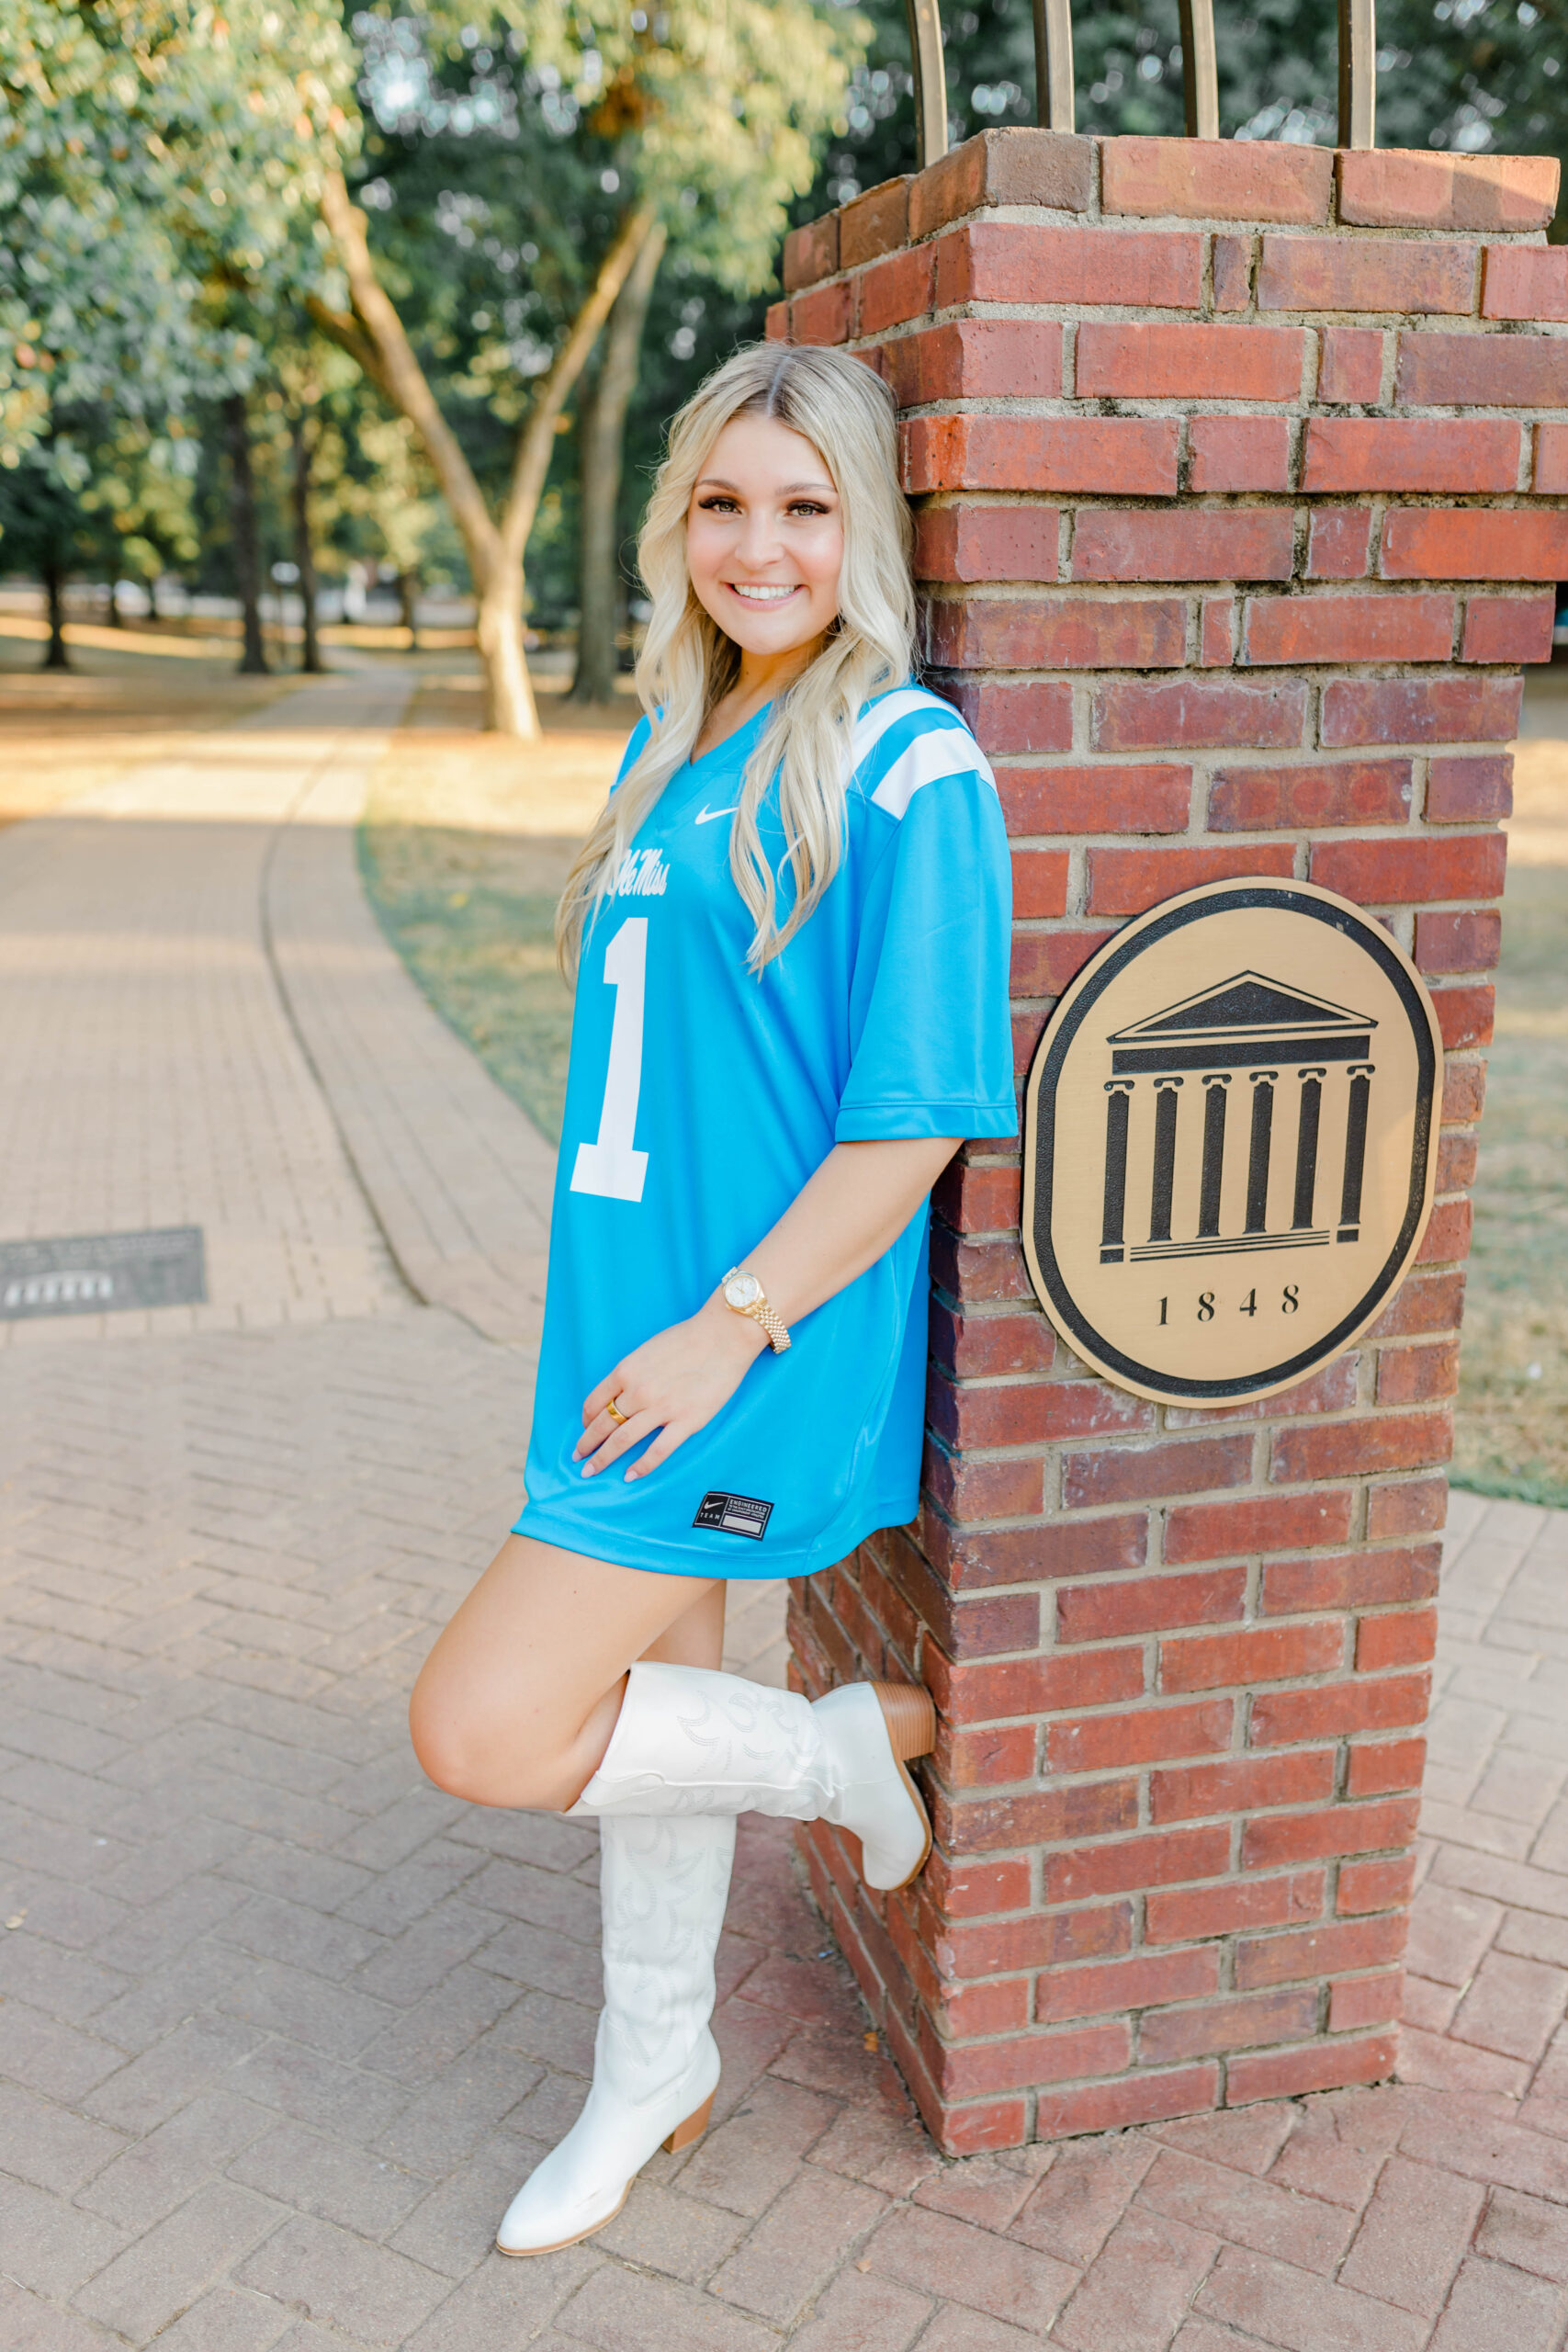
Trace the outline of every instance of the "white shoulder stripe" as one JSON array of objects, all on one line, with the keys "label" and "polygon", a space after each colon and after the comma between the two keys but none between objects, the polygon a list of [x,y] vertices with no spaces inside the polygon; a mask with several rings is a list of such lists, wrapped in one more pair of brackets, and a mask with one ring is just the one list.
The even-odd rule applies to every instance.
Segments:
[{"label": "white shoulder stripe", "polygon": [[[932,710],[952,711],[950,707],[923,688],[910,686],[888,692],[869,705],[858,717],[852,737],[850,764],[852,773],[856,772],[886,732],[900,720],[915,713]],[[958,719],[959,714],[952,712],[953,718]]]},{"label": "white shoulder stripe", "polygon": [[995,779],[987,761],[965,729],[942,729],[918,736],[899,755],[871,796],[874,804],[897,819],[902,820],[915,793],[924,786],[952,775],[979,773],[995,790]]}]

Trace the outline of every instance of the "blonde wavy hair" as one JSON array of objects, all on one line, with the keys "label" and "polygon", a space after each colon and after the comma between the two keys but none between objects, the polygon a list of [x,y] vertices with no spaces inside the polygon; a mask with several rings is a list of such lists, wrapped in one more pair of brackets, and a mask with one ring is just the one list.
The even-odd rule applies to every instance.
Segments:
[{"label": "blonde wavy hair", "polygon": [[[741,349],[705,381],[676,415],[638,538],[638,566],[653,607],[635,679],[650,729],[648,742],[584,841],[570,869],[556,917],[557,956],[570,978],[597,903],[610,896],[629,845],[669,781],[687,761],[714,707],[739,674],[740,650],[708,615],[693,590],[686,563],[686,521],[693,492],[721,430],[741,414],[772,417],[808,439],[824,461],[840,500],[844,541],[838,616],[820,651],[778,699],[746,766],[729,841],[730,873],[756,926],[748,963],[759,974],[811,916],[841,862],[850,740],[858,713],[872,695],[905,684],[913,673],[915,626],[911,522],[898,482],[896,404],[888,389],[865,364],[840,350],[762,344]],[[776,874],[762,848],[758,814],[775,774],[786,853]],[[785,866],[794,879],[793,904],[781,925],[778,889]]]}]

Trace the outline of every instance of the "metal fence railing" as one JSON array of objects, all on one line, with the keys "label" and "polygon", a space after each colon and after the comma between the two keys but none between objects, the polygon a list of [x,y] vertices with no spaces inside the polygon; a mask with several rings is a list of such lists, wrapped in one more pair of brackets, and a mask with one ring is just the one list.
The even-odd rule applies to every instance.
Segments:
[{"label": "metal fence railing", "polygon": [[[1338,144],[1367,150],[1375,145],[1375,0],[1338,0]],[[937,159],[948,150],[948,130],[940,0],[905,0],[908,15],[919,164]],[[1039,120],[1043,127],[1069,132],[1077,127],[1071,0],[1032,0]],[[1205,140],[1219,137],[1217,69],[1213,0],[1179,0],[1186,135]]]}]

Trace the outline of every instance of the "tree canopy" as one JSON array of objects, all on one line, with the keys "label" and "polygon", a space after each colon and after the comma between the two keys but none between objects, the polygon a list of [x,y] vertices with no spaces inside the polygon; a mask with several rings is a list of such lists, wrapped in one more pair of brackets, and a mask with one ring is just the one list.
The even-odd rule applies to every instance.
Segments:
[{"label": "tree canopy", "polygon": [[164,417],[218,388],[248,382],[264,363],[256,325],[233,299],[280,302],[322,266],[313,218],[322,172],[355,143],[351,51],[335,9],[300,0],[9,0],[0,15],[0,464],[58,432],[67,413],[94,406],[145,417]]},{"label": "tree canopy", "polygon": [[666,0],[653,12],[611,0],[501,0],[481,15],[438,1],[419,19],[362,10],[352,20],[363,53],[358,95],[375,126],[357,187],[328,174],[322,208],[348,287],[346,309],[316,296],[310,311],[416,429],[461,534],[476,591],[490,724],[525,734],[536,724],[521,652],[522,564],[566,405],[625,287],[641,287],[638,259],[669,243],[717,283],[749,293],[767,284],[791,206],[810,187],[818,141],[838,113],[865,28],[858,15],[806,0]]},{"label": "tree canopy", "polygon": [[[614,576],[669,413],[733,343],[759,333],[783,231],[915,162],[906,0],[12,0],[0,14],[0,507],[8,564],[54,534],[73,563],[113,560],[150,580],[164,563],[225,561],[214,486],[232,472],[236,396],[249,395],[263,503],[308,464],[304,506],[348,549],[373,540],[405,571],[423,548],[463,548],[481,607],[495,579],[512,583],[479,633],[492,647],[521,639],[523,554],[540,517],[551,611],[594,607],[603,681],[621,591]],[[1563,0],[1380,0],[1379,141],[1464,150],[1568,150],[1568,92],[1556,37]],[[1216,0],[1222,133],[1327,144],[1335,135],[1337,11],[1331,0]],[[1114,0],[1074,11],[1079,128],[1097,133],[1180,131],[1182,86],[1179,0]],[[1035,118],[1030,0],[943,0],[952,136]],[[511,703],[513,723],[528,721],[519,652]],[[281,516],[265,526],[269,552],[290,535]]]}]

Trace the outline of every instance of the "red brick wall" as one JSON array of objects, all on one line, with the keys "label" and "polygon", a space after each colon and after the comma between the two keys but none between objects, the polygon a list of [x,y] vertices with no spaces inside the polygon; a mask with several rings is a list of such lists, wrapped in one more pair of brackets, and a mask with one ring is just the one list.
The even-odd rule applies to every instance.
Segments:
[{"label": "red brick wall", "polygon": [[1544,246],[1555,163],[993,131],[793,236],[771,333],[857,349],[897,390],[918,528],[930,675],[967,714],[994,761],[1015,853],[1014,1025],[1021,1076],[1057,991],[1119,921],[1199,880],[1256,872],[1309,877],[1376,910],[1429,977],[1449,1050],[1437,1206],[1417,1268],[1366,1339],[1297,1390],[1239,1412],[1159,1409],[1086,1374],[1034,1305],[1019,1245],[1019,1155],[976,1146],[942,1180],[934,1230],[929,1447],[922,1515],[795,1593],[792,1638],[805,1689],[866,1673],[923,1677],[942,1716],[928,1779],[938,1843],[913,1890],[873,1900],[832,1832],[807,1841],[815,1882],[902,2069],[944,2146],[967,2151],[1384,2076],[1393,2061],[1475,1147],[1490,1012],[1519,662],[1545,657],[1568,536],[1568,249]]}]

